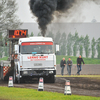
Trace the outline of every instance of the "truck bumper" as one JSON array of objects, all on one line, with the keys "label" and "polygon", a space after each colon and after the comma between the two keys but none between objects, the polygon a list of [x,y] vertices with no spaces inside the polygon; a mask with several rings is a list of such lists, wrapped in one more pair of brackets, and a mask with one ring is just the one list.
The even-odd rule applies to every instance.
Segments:
[{"label": "truck bumper", "polygon": [[20,74],[22,77],[27,76],[36,77],[45,76],[56,75],[56,70],[24,70],[26,71],[21,71]]}]

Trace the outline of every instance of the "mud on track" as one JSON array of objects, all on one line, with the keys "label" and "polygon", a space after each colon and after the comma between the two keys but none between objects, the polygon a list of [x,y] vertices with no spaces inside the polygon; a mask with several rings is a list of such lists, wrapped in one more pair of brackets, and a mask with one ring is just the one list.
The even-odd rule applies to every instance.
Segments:
[{"label": "mud on track", "polygon": [[[44,91],[49,91],[53,92],[64,93],[65,83],[66,80],[70,80],[72,93],[73,94],[81,95],[90,96],[100,97],[100,79],[98,80],[99,79],[90,78],[74,77],[56,77],[56,82],[54,83],[44,83]],[[27,82],[19,84],[14,84],[14,87],[27,88],[37,89],[38,87],[38,80],[34,80],[33,82]],[[0,79],[0,86],[8,86],[8,82],[6,81],[1,81]]]}]

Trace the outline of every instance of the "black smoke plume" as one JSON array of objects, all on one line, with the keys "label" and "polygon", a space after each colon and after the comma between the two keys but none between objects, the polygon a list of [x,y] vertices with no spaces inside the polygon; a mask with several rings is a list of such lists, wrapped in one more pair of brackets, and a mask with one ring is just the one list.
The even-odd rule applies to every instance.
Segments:
[{"label": "black smoke plume", "polygon": [[57,11],[61,13],[67,11],[72,5],[75,1],[76,0],[30,0],[29,4],[30,6],[30,8],[33,14],[37,17],[37,22],[38,20],[39,27],[41,30],[42,35],[45,36],[46,31],[47,27],[48,24],[51,23],[52,19],[53,21],[53,15],[55,11]]}]

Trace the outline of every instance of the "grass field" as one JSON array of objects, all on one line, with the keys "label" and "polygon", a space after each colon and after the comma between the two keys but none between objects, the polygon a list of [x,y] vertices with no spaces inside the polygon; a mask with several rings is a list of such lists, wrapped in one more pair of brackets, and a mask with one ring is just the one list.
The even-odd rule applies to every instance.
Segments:
[{"label": "grass field", "polygon": [[6,60],[5,61],[9,58],[7,57],[3,57],[5,58],[0,58],[0,62],[2,60]]},{"label": "grass field", "polygon": [[60,75],[56,75],[56,77],[82,77],[95,78],[100,78],[100,75],[74,75],[68,76],[70,75],[62,75],[64,76]]},{"label": "grass field", "polygon": [[61,76],[63,75],[56,75],[56,77],[82,77],[89,78],[93,79],[100,80],[100,75],[70,75],[72,76],[66,75]]},{"label": "grass field", "polygon": [[[62,61],[63,56],[66,60],[67,61],[69,57],[70,57],[73,62],[73,64],[76,64],[77,58],[78,57],[70,56],[58,55],[56,56],[57,60],[57,64],[60,64],[61,59]],[[93,58],[95,59],[89,58],[83,58],[83,59],[86,65],[87,64],[100,64],[100,59]]]},{"label": "grass field", "polygon": [[33,89],[18,88],[10,87],[11,88],[7,87],[0,87],[0,100],[100,100],[100,97],[95,97],[85,96],[71,95],[72,96],[65,95],[61,93],[50,92],[42,91],[41,92]]}]

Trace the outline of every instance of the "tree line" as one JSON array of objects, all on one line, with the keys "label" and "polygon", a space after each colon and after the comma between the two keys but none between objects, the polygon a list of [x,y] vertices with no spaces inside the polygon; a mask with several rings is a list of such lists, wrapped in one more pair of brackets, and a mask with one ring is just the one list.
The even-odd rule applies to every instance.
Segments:
[{"label": "tree line", "polygon": [[94,37],[93,37],[91,41],[90,40],[88,35],[84,36],[86,37],[80,36],[79,38],[78,32],[74,32],[76,33],[73,35],[70,33],[68,34],[67,39],[67,46],[66,44],[67,55],[69,55],[69,57],[72,53],[73,51],[73,56],[77,56],[76,55],[79,50],[79,54],[82,55],[83,55],[83,50],[85,53],[86,58],[88,58],[90,54],[91,51],[91,58],[94,58],[97,50],[98,56],[96,57],[100,59],[100,39],[99,37],[96,41]]},{"label": "tree line", "polygon": [[88,58],[90,54],[91,51],[91,58],[94,58],[95,56],[96,50],[98,54],[97,58],[99,58],[100,60],[100,39],[99,37],[96,41],[94,37],[93,38],[90,42],[90,40],[88,35],[84,36],[86,37],[82,36],[79,36],[78,32],[76,30],[75,34],[73,34],[69,33],[68,36],[65,32],[63,33],[58,32],[55,34],[51,33],[53,32],[48,32],[50,33],[46,35],[49,37],[52,37],[54,39],[55,43],[58,43],[60,47],[60,51],[59,54],[61,55],[76,56],[79,51],[80,56],[81,55],[83,55],[83,50],[85,53],[86,58]]}]

